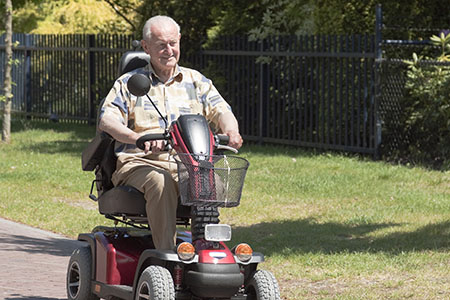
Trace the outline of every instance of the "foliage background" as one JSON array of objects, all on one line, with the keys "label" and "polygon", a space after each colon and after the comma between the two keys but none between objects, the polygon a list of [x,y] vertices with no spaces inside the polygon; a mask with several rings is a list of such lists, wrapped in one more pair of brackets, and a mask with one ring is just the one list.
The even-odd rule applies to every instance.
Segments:
[{"label": "foliage background", "polygon": [[[333,34],[366,33],[374,31],[375,7],[378,3],[382,4],[385,24],[394,24],[403,28],[439,28],[450,25],[450,18],[447,2],[438,0],[401,0],[397,1],[381,0],[280,0],[276,1],[264,0],[251,0],[245,1],[231,0],[64,0],[15,0],[14,5],[14,18],[13,25],[15,32],[47,34],[72,33],[118,33],[129,34],[134,33],[140,36],[141,29],[146,19],[155,14],[169,14],[181,24],[184,43],[196,48],[214,39],[216,35],[233,34],[253,34],[255,38],[262,38],[272,34]],[[0,4],[0,11],[4,10],[3,0]],[[0,23],[0,30],[4,30],[4,25]],[[406,36],[414,33],[404,31]]]},{"label": "foliage background", "polygon": [[401,103],[403,107],[403,134],[409,138],[409,143],[405,146],[399,147],[397,156],[405,157],[410,160],[431,162],[435,167],[446,169],[450,169],[450,65],[450,33],[446,35],[442,32],[439,36],[433,35],[431,39],[436,48],[441,50],[438,57],[420,57],[414,52],[412,61],[405,61],[408,65],[406,88],[406,94]]}]

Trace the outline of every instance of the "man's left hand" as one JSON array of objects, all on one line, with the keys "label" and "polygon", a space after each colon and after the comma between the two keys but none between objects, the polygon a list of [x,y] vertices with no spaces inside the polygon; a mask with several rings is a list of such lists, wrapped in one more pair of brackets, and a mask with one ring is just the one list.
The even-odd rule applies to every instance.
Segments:
[{"label": "man's left hand", "polygon": [[242,148],[241,147],[243,143],[243,140],[239,132],[233,131],[225,133],[229,136],[229,141],[228,146],[232,147],[236,149]]}]

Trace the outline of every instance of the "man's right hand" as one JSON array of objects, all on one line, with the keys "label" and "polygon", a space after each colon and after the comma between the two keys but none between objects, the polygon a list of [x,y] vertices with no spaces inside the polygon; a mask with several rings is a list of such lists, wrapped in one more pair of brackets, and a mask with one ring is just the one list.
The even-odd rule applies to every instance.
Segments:
[{"label": "man's right hand", "polygon": [[151,141],[145,142],[145,148],[144,153],[146,153],[146,154],[150,151],[156,154],[164,150],[166,145],[165,141],[161,140],[153,140],[155,141]]}]

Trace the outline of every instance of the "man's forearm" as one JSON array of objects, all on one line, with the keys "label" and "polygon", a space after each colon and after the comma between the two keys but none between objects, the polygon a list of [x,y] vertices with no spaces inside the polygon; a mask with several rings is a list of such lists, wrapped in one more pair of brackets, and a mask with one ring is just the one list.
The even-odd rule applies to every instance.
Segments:
[{"label": "man's forearm", "polygon": [[231,112],[227,112],[223,114],[222,114],[219,119],[219,127],[222,133],[223,133],[229,136],[229,143],[228,145],[236,149],[239,149],[242,145],[243,141],[241,136],[240,136],[238,123],[233,113]]},{"label": "man's forearm", "polygon": [[231,132],[238,133],[239,133],[239,128],[238,123],[233,113],[231,112],[226,112],[221,115],[219,119],[219,127],[222,133],[226,134]]},{"label": "man's forearm", "polygon": [[139,134],[138,134],[122,124],[119,120],[113,116],[109,115],[104,115],[101,119],[99,123],[99,129],[111,135],[115,139],[120,142],[128,144],[135,144],[137,139],[139,138]]}]

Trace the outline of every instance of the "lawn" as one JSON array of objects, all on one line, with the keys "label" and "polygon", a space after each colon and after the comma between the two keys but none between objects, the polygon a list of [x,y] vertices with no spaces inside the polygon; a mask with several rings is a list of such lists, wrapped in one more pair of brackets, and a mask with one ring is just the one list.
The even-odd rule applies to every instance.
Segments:
[{"label": "lawn", "polygon": [[[356,156],[333,153],[317,153],[300,149],[271,146],[245,145],[239,155],[248,159],[250,164],[240,207],[221,210],[221,221],[233,226],[233,244],[242,241],[248,242],[256,251],[265,253],[266,261],[259,267],[272,271],[280,282],[282,299],[450,299],[450,173],[377,162]],[[81,170],[81,151],[94,134],[95,128],[80,124],[17,121],[13,123],[12,145],[0,144],[0,216],[75,238],[79,232],[87,232],[99,224],[111,225],[110,221],[99,215],[94,202],[87,197],[94,175]]]}]

